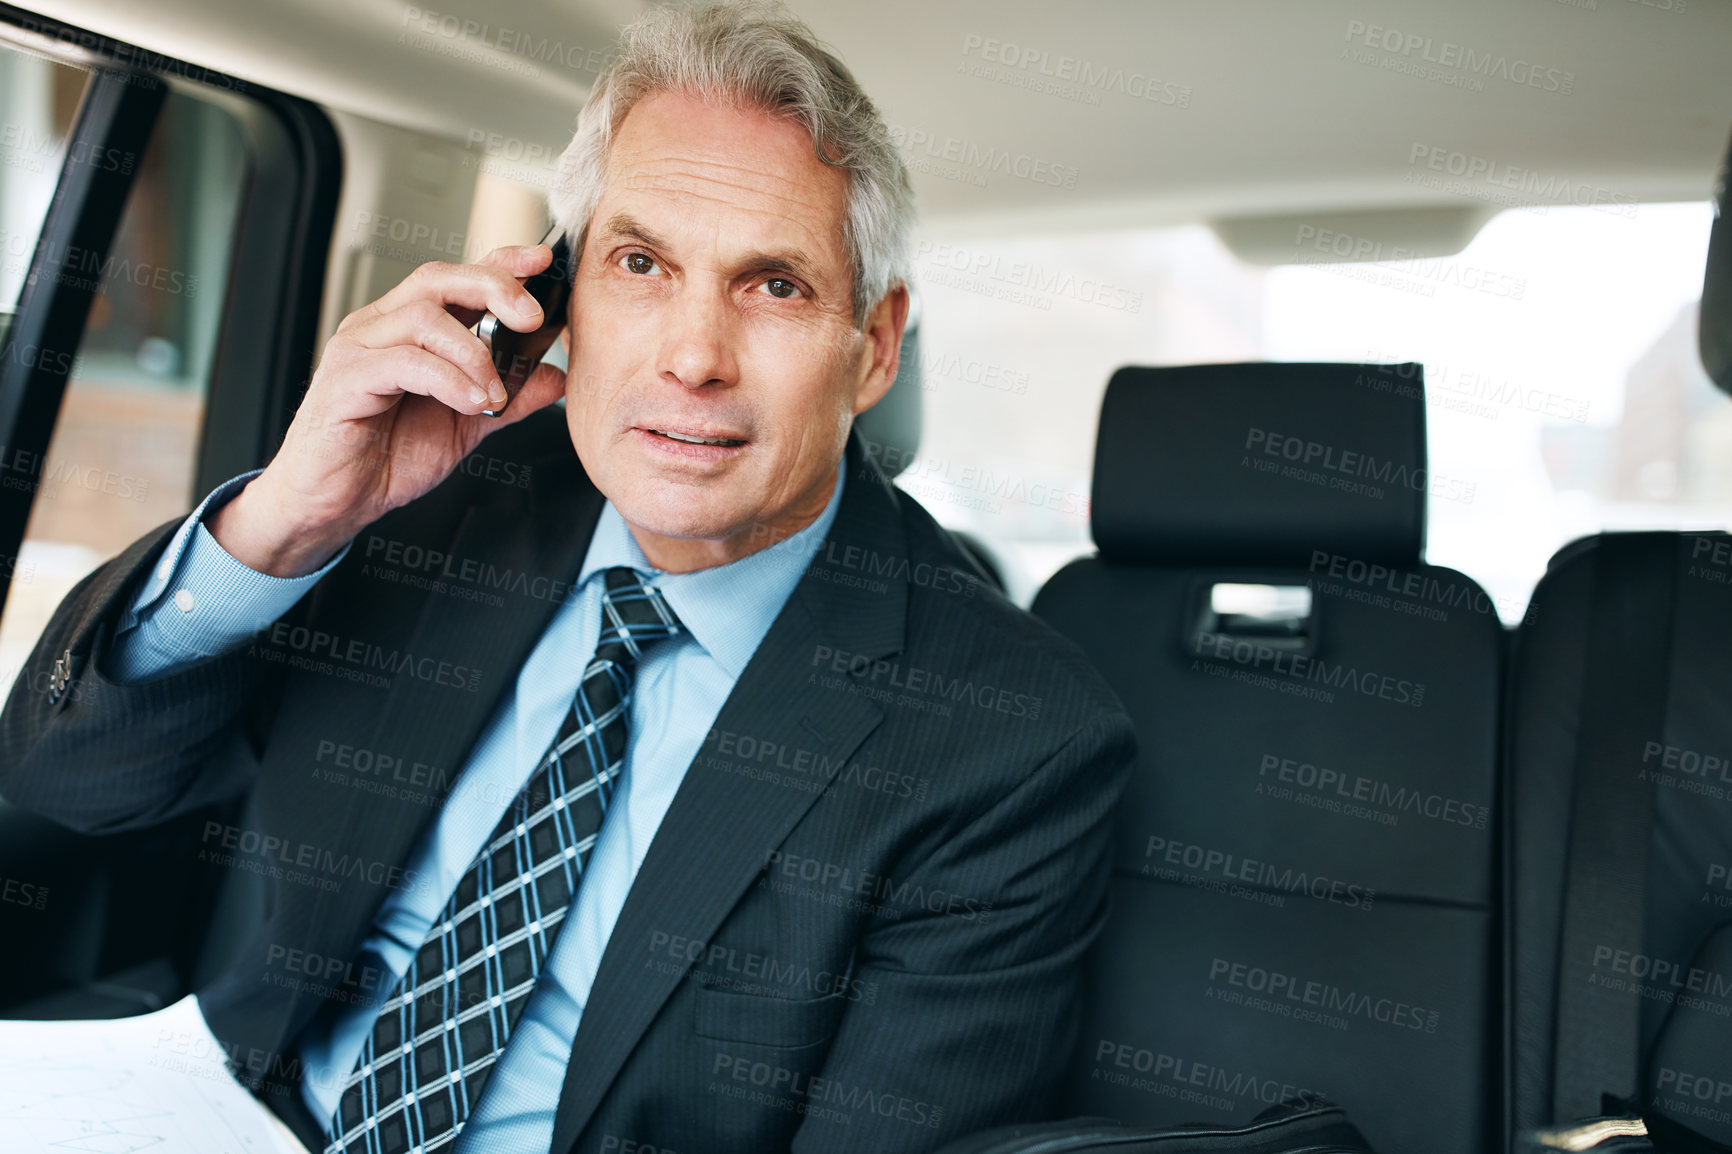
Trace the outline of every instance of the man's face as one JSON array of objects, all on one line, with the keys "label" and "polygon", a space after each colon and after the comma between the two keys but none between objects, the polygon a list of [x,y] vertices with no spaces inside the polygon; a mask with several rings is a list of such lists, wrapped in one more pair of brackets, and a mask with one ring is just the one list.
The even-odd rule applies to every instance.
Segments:
[{"label": "man's face", "polygon": [[570,308],[571,353],[566,388],[568,429],[586,472],[621,513],[653,564],[676,572],[723,563],[771,543],[815,519],[828,499],[853,415],[876,403],[893,380],[907,297],[900,289],[875,307],[863,332],[854,325],[850,265],[843,240],[847,174],[818,160],[810,136],[795,122],[673,94],[658,94],[635,106],[616,133],[604,189],[582,251]]}]

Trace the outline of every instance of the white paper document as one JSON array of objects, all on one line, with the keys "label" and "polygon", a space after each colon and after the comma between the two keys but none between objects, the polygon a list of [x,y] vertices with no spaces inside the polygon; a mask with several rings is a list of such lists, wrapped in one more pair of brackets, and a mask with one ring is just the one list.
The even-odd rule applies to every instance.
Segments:
[{"label": "white paper document", "polygon": [[205,1023],[192,995],[149,1015],[111,1020],[65,1021],[0,1021],[0,1146],[9,1154],[131,1154],[305,1154],[305,1150],[280,1121],[228,1074],[222,1048]]}]

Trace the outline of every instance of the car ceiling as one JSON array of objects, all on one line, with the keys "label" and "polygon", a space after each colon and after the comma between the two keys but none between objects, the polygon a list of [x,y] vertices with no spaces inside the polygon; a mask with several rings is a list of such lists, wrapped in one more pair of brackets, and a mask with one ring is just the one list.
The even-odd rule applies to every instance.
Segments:
[{"label": "car ceiling", "polygon": [[[1096,228],[1437,206],[1463,212],[1463,198],[1416,182],[1415,150],[1435,148],[1644,201],[1705,199],[1732,122],[1732,5],[1701,0],[1381,0],[1375,3],[1278,0],[1096,0],[1067,4],[973,0],[796,0],[790,5],[839,51],[900,133],[929,135],[915,183],[924,219],[935,228],[1008,231]],[[616,29],[645,6],[636,0],[434,0],[424,7],[387,0],[36,0],[32,8],[68,23],[384,122],[486,147],[559,149]],[[1107,90],[1094,105],[1017,86],[1038,80],[1039,52],[1050,69],[1063,57],[1189,89],[1186,108]],[[1444,52],[1447,44],[1571,75],[1568,94],[1491,77],[1477,92],[1394,70]],[[945,148],[954,154],[1027,156],[1067,175],[1068,189],[1017,177],[984,163],[945,168]],[[971,75],[987,41],[1016,45],[1029,67]],[[1364,48],[1371,25],[1426,46],[1398,53]]]}]

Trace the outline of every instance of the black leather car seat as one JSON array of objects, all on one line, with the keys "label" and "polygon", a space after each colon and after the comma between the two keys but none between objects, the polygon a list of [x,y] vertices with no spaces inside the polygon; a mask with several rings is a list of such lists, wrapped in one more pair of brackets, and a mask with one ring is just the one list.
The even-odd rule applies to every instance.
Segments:
[{"label": "black leather car seat", "polygon": [[[1069,1102],[1072,1112],[1156,1127],[1185,1122],[1243,1123],[1281,1098],[1320,1094],[1341,1104],[1377,1149],[1412,1154],[1483,1154],[1495,1137],[1499,1088],[1496,885],[1499,670],[1505,634],[1486,594],[1464,575],[1421,562],[1427,490],[1423,386],[1418,365],[1246,364],[1118,371],[1104,396],[1094,474],[1092,526],[1099,554],[1061,569],[1037,597],[1034,611],[1081,645],[1125,702],[1139,733],[1139,760],[1116,817],[1114,912],[1092,956]],[[1256,596],[1257,587],[1285,587],[1296,607],[1259,612],[1227,603],[1227,595]]]}]

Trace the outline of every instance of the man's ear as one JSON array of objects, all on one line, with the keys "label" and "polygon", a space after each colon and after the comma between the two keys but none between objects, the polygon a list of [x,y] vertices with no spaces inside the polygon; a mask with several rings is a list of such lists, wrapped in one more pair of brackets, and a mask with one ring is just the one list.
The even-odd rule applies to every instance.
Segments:
[{"label": "man's ear", "polygon": [[863,330],[871,358],[856,388],[853,411],[856,416],[872,407],[882,399],[896,379],[899,364],[901,342],[909,311],[909,294],[906,285],[898,284],[885,294],[870,312]]},{"label": "man's ear", "polygon": [[576,254],[571,260],[571,284],[566,294],[566,323],[561,329],[558,335],[559,342],[567,357],[568,363],[571,353],[571,333],[575,318],[577,299],[577,275],[580,266],[583,246],[587,244],[588,229],[587,225],[580,234],[577,243]]}]

